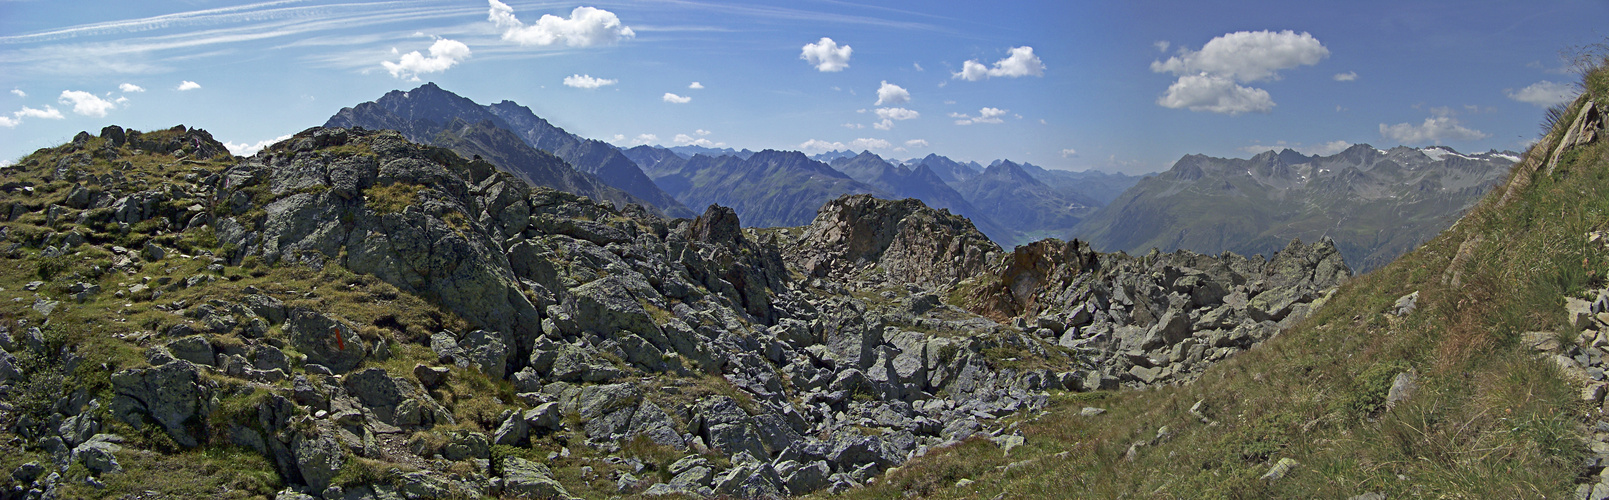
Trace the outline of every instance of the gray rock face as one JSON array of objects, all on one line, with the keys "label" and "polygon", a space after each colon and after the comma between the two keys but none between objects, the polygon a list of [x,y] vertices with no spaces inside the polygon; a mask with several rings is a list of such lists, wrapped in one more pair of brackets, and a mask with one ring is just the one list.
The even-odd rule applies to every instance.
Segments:
[{"label": "gray rock face", "polygon": [[553,477],[550,469],[542,464],[515,457],[506,457],[502,463],[504,493],[519,498],[537,499],[558,498],[570,498],[568,491]]},{"label": "gray rock face", "polygon": [[187,427],[191,420],[200,416],[201,407],[206,393],[199,384],[201,376],[195,366],[186,361],[174,361],[169,363],[146,369],[126,369],[113,374],[111,380],[115,395],[111,404],[112,414],[124,422],[137,427],[143,425],[143,419],[148,418],[158,424],[180,445],[193,447],[200,444]]},{"label": "gray rock face", "polygon": [[344,373],[357,367],[367,356],[368,351],[362,339],[357,336],[355,328],[307,308],[295,308],[288,313],[285,325],[285,330],[289,337],[290,342],[298,351],[307,356],[307,363],[322,365],[336,373]]},{"label": "gray rock face", "polygon": [[298,434],[293,446],[296,466],[301,476],[313,491],[323,491],[328,488],[332,479],[336,476],[346,459],[345,449],[329,430],[317,435]]}]

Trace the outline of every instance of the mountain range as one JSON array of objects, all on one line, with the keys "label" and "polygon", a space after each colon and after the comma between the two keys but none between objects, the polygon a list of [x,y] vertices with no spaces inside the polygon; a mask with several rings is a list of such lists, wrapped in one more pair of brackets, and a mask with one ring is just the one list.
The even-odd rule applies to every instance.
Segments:
[{"label": "mountain range", "polygon": [[1269,151],[1244,160],[1191,155],[1182,158],[1168,171],[1143,179],[1081,222],[1068,236],[1083,238],[1100,250],[1138,252],[1156,248],[1166,251],[1183,248],[1205,253],[1229,251],[1247,255],[1272,253],[1292,239],[1333,239],[1348,263],[1363,272],[1385,264],[1452,224],[1493,185],[1505,178],[1518,153],[1492,151],[1468,156],[1445,146],[1421,148],[1398,147],[1383,151],[1362,143],[1330,156],[1308,156],[1292,150]]}]

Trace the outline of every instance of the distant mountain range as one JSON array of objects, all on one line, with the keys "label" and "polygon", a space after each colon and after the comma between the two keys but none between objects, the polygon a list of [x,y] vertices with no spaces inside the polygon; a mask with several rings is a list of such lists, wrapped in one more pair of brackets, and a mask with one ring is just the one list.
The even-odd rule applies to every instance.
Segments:
[{"label": "distant mountain range", "polygon": [[668,149],[639,146],[623,152],[636,161],[659,186],[687,206],[704,206],[718,204],[732,208],[744,225],[753,227],[798,226],[808,224],[822,205],[845,194],[870,194],[885,198],[893,197],[891,193],[856,180],[826,164],[813,160],[798,152],[765,150],[746,157],[698,155],[685,159]]},{"label": "distant mountain range", "polygon": [[1272,254],[1296,237],[1308,242],[1331,237],[1347,263],[1362,272],[1384,265],[1446,228],[1493,185],[1505,178],[1518,153],[1497,151],[1468,155],[1440,145],[1421,149],[1398,147],[1385,151],[1361,143],[1332,156],[1307,156],[1289,149],[1262,153],[1249,159],[1228,159],[1196,155],[1184,156],[1169,171],[1139,181],[1113,201],[1084,219],[1068,236],[1083,238],[1102,251],[1144,252],[1154,247],[1166,252],[1181,248],[1201,253]]},{"label": "distant mountain range", "polygon": [[391,91],[377,100],[342,109],[325,123],[325,127],[359,127],[397,130],[413,141],[447,147],[467,157],[478,155],[533,184],[550,187],[606,201],[638,203],[672,217],[692,217],[693,212],[659,188],[630,160],[609,144],[576,136],[543,120],[526,108],[510,101],[484,106],[428,83],[410,91]]}]

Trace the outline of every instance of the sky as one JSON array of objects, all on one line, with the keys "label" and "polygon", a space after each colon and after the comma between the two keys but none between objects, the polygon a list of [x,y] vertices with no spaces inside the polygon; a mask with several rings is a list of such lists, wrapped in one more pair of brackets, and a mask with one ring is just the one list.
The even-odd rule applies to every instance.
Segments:
[{"label": "sky", "polygon": [[1287,147],[1309,154],[1332,154],[1359,142],[1379,147],[1445,145],[1461,151],[1521,150],[1537,137],[1545,109],[1578,93],[1569,53],[1608,40],[1609,1],[1553,1],[1215,2],[1195,1],[849,2],[832,0],[544,2],[485,0],[84,1],[0,0],[0,165],[110,124],[151,131],[181,124],[205,129],[240,155],[322,122],[341,109],[430,82],[483,104],[513,99],[569,132],[627,147],[643,144],[791,150],[867,150],[893,160],[936,154],[986,164],[1000,158],[1058,169],[1143,173],[1165,170],[1187,153],[1236,158]]}]

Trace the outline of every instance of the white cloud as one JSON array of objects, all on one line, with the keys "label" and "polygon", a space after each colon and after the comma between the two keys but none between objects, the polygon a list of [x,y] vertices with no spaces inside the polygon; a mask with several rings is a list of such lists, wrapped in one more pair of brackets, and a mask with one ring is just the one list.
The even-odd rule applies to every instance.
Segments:
[{"label": "white cloud", "polygon": [[24,106],[21,110],[13,113],[14,117],[19,119],[26,117],[30,118],[53,119],[64,119],[63,114],[55,108],[47,105],[44,109],[37,109]]},{"label": "white cloud", "polygon": [[686,134],[678,134],[672,139],[676,144],[686,146],[694,146],[710,148],[718,148],[727,145],[723,142],[714,142],[702,137],[695,138]]},{"label": "white cloud", "polygon": [[803,143],[798,146],[801,151],[808,152],[820,152],[840,150],[846,147],[842,142],[829,142],[816,139],[812,139]]},{"label": "white cloud", "polygon": [[271,139],[263,140],[253,143],[242,143],[224,142],[224,146],[235,156],[252,156],[262,149],[284,140],[291,138],[294,134],[288,134]]},{"label": "white cloud", "polygon": [[711,132],[707,130],[701,129],[695,129],[695,134],[702,136],[706,136],[711,134]]},{"label": "white cloud", "polygon": [[176,88],[176,90],[183,91],[193,90],[201,88],[201,85],[193,81],[183,80]]},{"label": "white cloud", "polygon": [[920,72],[924,72],[925,70],[919,63],[913,62],[913,66],[916,71]]},{"label": "white cloud", "polygon": [[885,104],[900,104],[910,101],[910,94],[906,89],[897,85],[888,83],[885,79],[881,84],[877,91],[878,101],[873,105],[881,106]]},{"label": "white cloud", "polygon": [[825,72],[838,72],[848,67],[848,62],[851,56],[852,48],[848,45],[840,46],[830,38],[824,36],[816,43],[803,45],[800,58],[815,66],[818,71]]},{"label": "white cloud", "polygon": [[868,138],[858,138],[849,143],[849,148],[856,150],[887,149],[893,146],[888,141],[880,139]]},{"label": "white cloud", "polygon": [[992,67],[987,67],[976,60],[969,60],[964,62],[962,71],[952,73],[952,79],[964,79],[970,81],[976,81],[992,77],[1006,77],[1043,76],[1044,64],[1033,52],[1033,48],[1028,46],[1010,48],[1009,56],[994,63]]},{"label": "white cloud", "polygon": [[17,88],[13,88],[10,92],[15,95],[19,97],[27,97],[27,93]]},{"label": "white cloud", "polygon": [[1279,78],[1277,71],[1305,65],[1314,65],[1329,55],[1329,50],[1310,34],[1305,32],[1298,34],[1290,30],[1280,32],[1263,31],[1230,33],[1212,39],[1199,51],[1192,51],[1187,48],[1181,49],[1181,54],[1164,61],[1153,61],[1151,68],[1153,72],[1169,72],[1180,76],[1204,73],[1232,78],[1243,83]]},{"label": "white cloud", "polygon": [[1432,143],[1439,144],[1445,141],[1467,141],[1487,138],[1489,134],[1462,126],[1455,117],[1447,116],[1435,116],[1427,119],[1421,124],[1403,123],[1393,125],[1379,124],[1379,131],[1383,137],[1399,141],[1405,144],[1417,144]]},{"label": "white cloud", "polygon": [[846,128],[853,129],[861,129],[865,128],[865,124],[853,123],[846,123],[841,126]]},{"label": "white cloud", "polygon": [[920,117],[920,112],[904,108],[877,108],[875,111],[878,117],[885,119],[898,120],[908,120]]},{"label": "white cloud", "polygon": [[[1076,157],[1077,153],[1075,149],[1070,148],[1060,150],[1060,155],[1064,158]],[[1165,46],[1160,49],[1165,51]]]},{"label": "white cloud", "polygon": [[1310,145],[1306,145],[1302,143],[1290,143],[1283,141],[1277,141],[1272,145],[1254,144],[1237,148],[1241,151],[1254,155],[1270,151],[1277,151],[1285,149],[1291,149],[1306,155],[1329,156],[1340,152],[1354,145],[1347,141],[1339,140]]},{"label": "white cloud", "polygon": [[114,102],[119,105],[124,105],[131,100],[124,96],[119,96]]},{"label": "white cloud", "polygon": [[418,81],[418,74],[442,72],[471,56],[471,52],[467,45],[457,41],[448,39],[438,39],[429,48],[430,56],[425,56],[416,50],[403,55],[398,62],[383,61],[382,64],[394,78]]},{"label": "white cloud", "polygon": [[699,82],[696,81],[691,83],[688,87],[690,89],[702,89],[705,87]]},{"label": "white cloud", "polygon": [[1158,40],[1160,41],[1153,42],[1153,46],[1160,52],[1166,52],[1171,45],[1170,41],[1162,40]]},{"label": "white cloud", "polygon": [[1156,73],[1172,73],[1179,77],[1156,103],[1161,106],[1236,115],[1247,112],[1268,112],[1275,104],[1265,90],[1243,86],[1239,83],[1279,79],[1279,71],[1317,63],[1329,55],[1329,50],[1312,35],[1285,30],[1281,32],[1266,31],[1229,33],[1212,39],[1198,51],[1181,48],[1179,54],[1164,61],[1153,61],[1150,67]]},{"label": "white cloud", "polygon": [[128,93],[143,92],[146,90],[139,86],[129,83],[123,83],[118,86],[121,92]]},{"label": "white cloud", "polygon": [[886,118],[872,125],[874,128],[880,130],[891,130],[893,127],[893,121]]},{"label": "white cloud", "polygon": [[1355,81],[1359,75],[1354,71],[1349,71],[1344,73],[1338,73],[1332,76],[1333,80],[1341,82],[1346,82]]},{"label": "white cloud", "polygon": [[678,95],[673,93],[665,93],[662,97],[662,101],[670,103],[686,103],[691,101],[691,97]]},{"label": "white cloud", "polygon": [[0,116],[0,127],[13,128],[20,124],[20,120],[13,119],[13,118],[4,116]]},{"label": "white cloud", "polygon": [[1161,106],[1175,109],[1187,108],[1193,111],[1206,111],[1234,115],[1249,112],[1268,112],[1275,105],[1266,90],[1241,86],[1228,78],[1204,74],[1181,77],[1169,87],[1165,94],[1156,101]]},{"label": "white cloud", "polygon": [[633,38],[635,34],[631,28],[624,26],[614,13],[591,7],[576,7],[568,19],[550,14],[543,15],[535,24],[527,26],[515,17],[512,8],[497,0],[489,0],[490,9],[488,19],[503,31],[502,40],[515,42],[521,45],[549,46],[562,42],[571,47],[585,47],[616,43],[623,39]]},{"label": "white cloud", "polygon": [[654,134],[645,134],[647,133],[636,136],[633,140],[633,145],[644,145],[657,142],[659,138]]},{"label": "white cloud", "polygon": [[115,108],[116,104],[87,92],[66,90],[61,93],[58,101],[65,105],[72,105],[75,113],[86,116],[105,117],[108,111]]},{"label": "white cloud", "polygon": [[949,116],[953,118],[957,118],[955,125],[968,125],[976,123],[991,124],[998,124],[1004,121],[999,117],[1004,115],[1009,111],[1003,109],[988,107],[980,108],[979,115],[975,117],[964,114],[952,112]]},{"label": "white cloud", "polygon": [[604,86],[617,84],[618,79],[607,79],[597,78],[586,75],[575,74],[565,78],[563,84],[570,87],[585,89],[596,89]]},{"label": "white cloud", "polygon": [[928,141],[921,139],[914,139],[905,141],[905,146],[912,148],[924,147],[928,147],[929,145]]},{"label": "white cloud", "polygon": [[1570,84],[1550,82],[1545,80],[1537,82],[1517,91],[1506,91],[1505,94],[1511,99],[1545,108],[1571,101],[1578,95],[1578,90]]},{"label": "white cloud", "polygon": [[610,142],[617,144],[621,144],[625,142],[626,138],[623,134],[614,134]]}]

